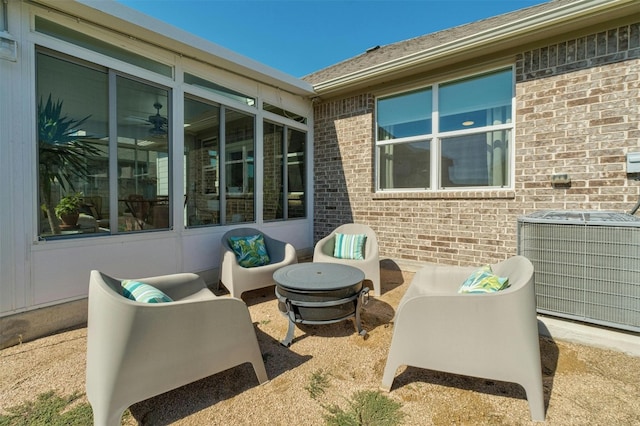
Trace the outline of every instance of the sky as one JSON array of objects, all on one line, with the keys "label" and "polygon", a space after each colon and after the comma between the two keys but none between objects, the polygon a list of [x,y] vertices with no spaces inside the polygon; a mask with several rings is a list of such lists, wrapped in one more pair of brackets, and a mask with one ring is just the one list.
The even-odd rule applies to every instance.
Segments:
[{"label": "sky", "polygon": [[382,46],[539,4],[547,0],[179,0],[117,0],[122,4],[187,31],[249,58],[296,77],[301,77],[358,55],[375,46]]}]

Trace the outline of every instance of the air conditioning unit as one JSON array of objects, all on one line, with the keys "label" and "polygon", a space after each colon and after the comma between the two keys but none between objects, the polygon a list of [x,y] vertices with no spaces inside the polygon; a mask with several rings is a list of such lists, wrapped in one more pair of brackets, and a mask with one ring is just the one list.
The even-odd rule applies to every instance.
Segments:
[{"label": "air conditioning unit", "polygon": [[517,239],[517,253],[529,258],[535,269],[535,287],[538,312],[636,332],[640,332],[640,218],[624,213],[589,211],[540,211],[518,218]]}]

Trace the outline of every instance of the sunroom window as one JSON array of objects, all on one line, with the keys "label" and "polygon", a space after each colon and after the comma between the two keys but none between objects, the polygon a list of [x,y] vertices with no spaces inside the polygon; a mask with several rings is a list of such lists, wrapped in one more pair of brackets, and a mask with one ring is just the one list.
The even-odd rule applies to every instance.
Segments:
[{"label": "sunroom window", "polygon": [[286,126],[265,121],[264,125],[263,178],[263,217],[265,221],[301,218],[306,217],[305,188],[306,163],[305,159],[306,143],[306,133]]},{"label": "sunroom window", "polygon": [[[40,238],[86,235],[99,235],[145,231],[170,228],[170,116],[170,90],[152,83],[120,75],[113,70],[42,49],[36,55],[38,186],[39,191],[38,234]],[[66,213],[73,213],[69,222]]]},{"label": "sunroom window", "polygon": [[426,88],[379,98],[377,102],[377,160],[378,190],[435,190],[453,188],[482,188],[509,187],[510,150],[512,130],[513,91],[512,70],[510,68],[498,71],[435,85]]},{"label": "sunroom window", "polygon": [[7,3],[4,1],[0,1],[0,33],[9,31],[8,30],[8,20]]},{"label": "sunroom window", "polygon": [[184,102],[185,120],[184,126],[186,189],[186,207],[185,226],[195,227],[255,221],[255,167],[254,163],[255,141],[255,117],[213,102],[187,97]]}]

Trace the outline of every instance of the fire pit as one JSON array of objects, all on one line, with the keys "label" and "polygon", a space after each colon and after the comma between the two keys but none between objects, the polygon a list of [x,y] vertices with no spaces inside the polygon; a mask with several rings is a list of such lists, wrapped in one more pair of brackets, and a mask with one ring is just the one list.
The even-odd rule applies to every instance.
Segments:
[{"label": "fire pit", "polygon": [[364,274],[360,269],[346,265],[330,263],[302,263],[284,267],[275,272],[273,277],[276,284],[275,293],[278,300],[278,307],[282,314],[289,318],[289,326],[287,334],[281,344],[288,347],[292,341],[296,323],[303,324],[328,324],[354,318],[357,331],[363,336],[367,333],[362,328],[360,322],[360,307],[366,303],[369,289],[363,286]]}]

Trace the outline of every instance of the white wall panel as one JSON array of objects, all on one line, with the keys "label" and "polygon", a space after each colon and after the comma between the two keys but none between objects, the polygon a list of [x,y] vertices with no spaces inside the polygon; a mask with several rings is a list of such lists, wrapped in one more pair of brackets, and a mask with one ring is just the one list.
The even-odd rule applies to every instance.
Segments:
[{"label": "white wall panel", "polygon": [[[158,81],[172,88],[174,119],[181,124],[183,99],[182,71],[204,73],[211,80],[260,99],[265,98],[272,104],[307,115],[308,124],[294,123],[296,127],[308,132],[308,161],[312,161],[313,130],[311,102],[306,98],[312,94],[310,84],[225,52],[225,62],[233,72],[209,65],[219,62],[218,47],[208,44],[202,44],[201,60],[197,61],[174,55],[183,45],[186,34],[180,33],[180,40],[168,39],[162,31],[154,35],[153,47],[136,37],[126,40],[127,46],[120,41],[132,31],[153,32],[117,16],[120,9],[114,5],[114,16],[109,15],[110,5],[101,10],[79,3],[69,2],[70,16],[43,9],[37,2],[9,1],[9,28],[17,41],[18,57],[16,62],[0,60],[0,164],[1,191],[0,220],[0,317],[87,297],[89,270],[96,269],[115,276],[132,278],[181,272],[206,272],[210,274],[219,267],[220,237],[231,227],[223,226],[195,229],[183,229],[183,203],[173,206],[174,226],[171,230],[126,235],[90,236],[37,242],[37,216],[38,210],[35,119],[35,45],[43,47],[146,79]],[[144,54],[176,67],[176,80],[156,76],[151,72],[60,40],[34,32],[30,25],[33,14],[39,14],[55,22],[70,25],[76,30],[126,48],[137,54]],[[275,238],[292,243],[300,253],[313,249],[312,208],[309,204],[309,219],[264,223],[254,223],[233,225],[259,228]],[[176,174],[173,181],[161,182],[164,193],[172,187],[175,200],[181,199],[184,177],[182,169],[174,164]],[[175,125],[173,138],[174,152],[183,152],[182,126]],[[262,123],[264,112],[250,105],[243,109],[236,105],[237,109],[255,114],[257,123]],[[308,203],[313,201],[312,167],[308,166]],[[86,17],[97,13],[102,19],[103,27],[94,27]],[[172,51],[158,47],[174,43],[177,47]],[[254,65],[259,69],[251,70],[244,68]],[[213,95],[202,93],[206,100]],[[234,58],[242,60],[232,65]],[[117,31],[109,31],[110,24]]]},{"label": "white wall panel", "polygon": [[111,243],[104,240],[109,237],[92,239],[95,244],[87,245],[84,241],[76,246],[67,242],[53,242],[46,245],[58,244],[59,248],[34,249],[32,256],[32,271],[33,305],[38,305],[87,296],[88,290],[89,270],[96,269],[118,277],[140,277],[181,272],[179,261],[178,239],[171,235],[169,237],[136,239],[134,236]]}]

